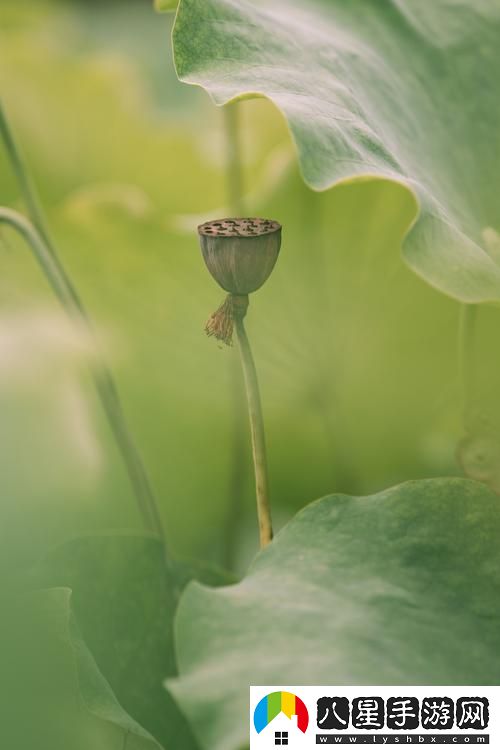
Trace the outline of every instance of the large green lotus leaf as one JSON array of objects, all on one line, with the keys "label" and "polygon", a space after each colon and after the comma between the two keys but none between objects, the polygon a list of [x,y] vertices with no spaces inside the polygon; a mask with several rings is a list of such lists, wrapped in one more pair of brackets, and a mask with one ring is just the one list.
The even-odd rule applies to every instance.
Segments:
[{"label": "large green lotus leaf", "polygon": [[194,750],[197,746],[187,723],[163,685],[164,677],[177,674],[173,644],[173,620],[180,591],[193,576],[213,586],[229,580],[220,573],[207,567],[171,562],[167,572],[162,547],[156,539],[140,535],[111,534],[75,539],[53,550],[33,573],[38,583],[71,587],[73,612],[85,642],[124,709],[168,750]]},{"label": "large green lotus leaf", "polygon": [[13,592],[11,587],[10,593],[4,592],[1,597],[0,648],[2,675],[0,686],[0,709],[2,746],[14,750],[36,747],[40,750],[86,750],[90,747],[100,750],[159,750],[159,745],[121,706],[83,641],[74,621],[71,605],[71,592],[64,588],[45,589],[25,593]]},{"label": "large green lotus leaf", "polygon": [[500,549],[500,508],[498,497],[478,483],[459,479],[437,479],[409,482],[372,496],[358,497],[335,495],[320,500],[301,511],[257,558],[246,577],[240,584],[215,591],[198,584],[190,584],[181,600],[176,627],[180,679],[169,682],[170,688],[195,728],[202,747],[212,750],[235,750],[246,743],[247,733],[248,687],[253,684],[488,684],[497,685],[500,678]]},{"label": "large green lotus leaf", "polygon": [[381,175],[401,183],[418,196],[421,210],[405,241],[402,252],[409,266],[437,289],[467,303],[500,300],[500,268],[482,247],[482,230],[499,224],[500,155],[498,78],[500,74],[500,5],[497,0],[395,0],[380,3],[372,0],[300,0],[263,4],[245,0],[181,0],[173,33],[175,62],[180,80],[204,87],[218,105],[245,94],[266,95],[284,113],[297,147],[301,170],[307,183],[319,191],[357,175]]}]

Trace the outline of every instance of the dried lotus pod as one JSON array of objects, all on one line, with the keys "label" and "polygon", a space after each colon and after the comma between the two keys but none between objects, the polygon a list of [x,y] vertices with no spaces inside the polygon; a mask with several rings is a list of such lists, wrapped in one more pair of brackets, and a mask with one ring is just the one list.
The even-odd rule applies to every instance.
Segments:
[{"label": "dried lotus pod", "polygon": [[207,222],[198,227],[201,248],[205,262],[212,276],[228,294],[223,304],[210,318],[206,326],[206,333],[229,345],[232,343],[233,328],[236,332],[244,377],[250,422],[260,543],[262,548],[270,543],[273,537],[263,416],[256,368],[244,323],[249,301],[248,295],[261,287],[272,272],[279,253],[281,242],[281,225],[276,221],[254,218],[218,220]]},{"label": "dried lotus pod", "polygon": [[198,227],[201,248],[204,260],[209,271],[217,282],[229,295],[221,306],[209,319],[205,329],[207,334],[229,345],[231,345],[235,318],[245,316],[248,305],[248,295],[261,287],[270,275],[278,258],[281,242],[281,226],[277,221],[259,218],[229,218],[206,222]]},{"label": "dried lotus pod", "polygon": [[277,260],[281,243],[281,225],[276,221],[258,218],[231,218],[206,222],[198,227],[201,248],[204,260],[212,276],[225,291],[235,295],[244,295],[254,292],[264,284],[272,271]]}]

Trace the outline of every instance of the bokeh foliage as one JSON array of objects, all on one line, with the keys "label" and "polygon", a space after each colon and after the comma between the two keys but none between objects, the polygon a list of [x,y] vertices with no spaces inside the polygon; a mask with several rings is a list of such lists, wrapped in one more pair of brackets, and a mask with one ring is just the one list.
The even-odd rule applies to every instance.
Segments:
[{"label": "bokeh foliage", "polygon": [[[22,5],[5,3],[2,8],[2,92],[42,194],[64,260],[99,327],[121,387],[127,411],[161,499],[163,517],[179,550],[220,558],[221,532],[228,503],[227,478],[230,459],[230,361],[235,352],[217,349],[202,333],[203,322],[219,302],[219,294],[203,268],[193,230],[199,216],[219,214],[226,209],[223,119],[202,93],[175,81],[168,47],[169,17],[156,18],[140,5],[94,7],[66,4]],[[283,252],[271,282],[254,298],[249,319],[259,365],[269,436],[272,490],[278,514],[285,518],[311,498],[333,490],[368,492],[411,477],[455,472],[454,445],[459,432],[455,361],[456,306],[428,288],[405,268],[399,254],[400,242],[416,210],[408,192],[384,181],[358,181],[318,196],[304,187],[295,167],[290,139],[279,114],[265,100],[241,103],[246,194],[249,211],[274,216],[284,224]],[[86,355],[69,331],[25,249],[6,232],[2,249],[2,315],[5,345],[20,353],[4,358],[2,492],[9,510],[11,538],[28,537],[33,551],[73,532],[112,525],[135,526],[138,522],[126,481],[81,364]],[[13,180],[2,159],[2,202],[20,205]],[[253,546],[252,496],[249,475],[243,488]]]},{"label": "bokeh foliage", "polygon": [[[230,497],[233,349],[220,349],[203,335],[204,321],[222,300],[202,264],[194,227],[201,219],[229,214],[224,117],[203,91],[181,84],[175,76],[170,49],[171,17],[156,17],[148,3],[90,3],[4,0],[0,9],[0,91],[40,191],[61,255],[91,314],[119,384],[127,414],[158,494],[162,516],[173,552],[219,562],[226,559],[228,513],[234,502],[239,503],[235,568],[241,572],[256,549],[256,538],[249,444],[237,497]],[[239,102],[245,202],[249,213],[277,218],[283,225],[283,248],[273,277],[252,300],[248,320],[260,376],[267,429],[272,496],[277,528],[314,498],[338,492],[364,496],[405,480],[461,473],[453,453],[463,429],[456,359],[458,305],[418,279],[401,260],[401,245],[418,209],[411,191],[383,176],[359,177],[319,195],[304,185],[285,120],[269,100]],[[170,728],[136,702],[135,686],[122,677],[121,659],[134,624],[140,636],[144,614],[166,606],[164,641],[154,644],[152,662],[163,653],[160,671],[141,666],[133,680],[151,680],[151,703],[164,699],[158,680],[175,672],[171,635],[173,609],[170,591],[159,605],[164,573],[153,541],[124,535],[122,544],[99,536],[48,552],[56,544],[76,536],[141,527],[132,493],[85,369],[94,354],[90,343],[65,320],[29,254],[11,231],[0,234],[0,513],[3,602],[15,603],[2,640],[17,684],[33,672],[28,644],[43,634],[34,672],[43,677],[54,654],[54,678],[42,706],[30,695],[24,710],[50,714],[55,704],[67,708],[68,724],[47,728],[47,746],[71,742],[75,732],[98,748],[123,748],[123,718],[106,691],[167,747]],[[500,422],[495,396],[500,362],[494,345],[499,312],[481,309],[478,349],[481,406],[495,423]],[[75,637],[68,625],[75,611],[93,660],[89,683],[114,722],[86,710],[75,676]],[[462,507],[471,495],[492,508],[495,497],[475,485],[445,485],[446,513],[453,517],[452,486]],[[0,152],[0,203],[23,208],[4,154]],[[18,578],[17,571],[34,563],[43,557],[45,578]],[[295,531],[316,510],[310,509],[289,527],[275,552],[279,556]],[[126,748],[151,744],[150,738],[127,728]],[[182,616],[199,605],[194,585],[183,601]],[[128,633],[113,629],[116,610],[131,621]],[[216,603],[241,589],[226,589],[208,595]],[[187,618],[194,631],[205,624],[199,615]],[[29,625],[14,638],[19,618]],[[121,606],[108,613],[114,592]],[[38,581],[44,592],[24,593]],[[138,556],[128,545],[145,546]],[[182,669],[198,669],[181,658]],[[118,639],[116,653],[107,646]],[[36,721],[26,731],[37,734]]]}]

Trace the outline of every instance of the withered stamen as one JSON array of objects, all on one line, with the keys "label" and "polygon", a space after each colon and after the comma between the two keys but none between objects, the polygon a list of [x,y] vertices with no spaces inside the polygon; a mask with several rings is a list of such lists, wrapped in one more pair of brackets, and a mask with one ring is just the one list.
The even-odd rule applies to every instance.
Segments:
[{"label": "withered stamen", "polygon": [[205,329],[206,333],[210,338],[211,336],[231,347],[234,328],[234,322],[236,318],[244,318],[249,304],[248,295],[238,295],[228,294],[223,303],[210,317],[206,324]]}]

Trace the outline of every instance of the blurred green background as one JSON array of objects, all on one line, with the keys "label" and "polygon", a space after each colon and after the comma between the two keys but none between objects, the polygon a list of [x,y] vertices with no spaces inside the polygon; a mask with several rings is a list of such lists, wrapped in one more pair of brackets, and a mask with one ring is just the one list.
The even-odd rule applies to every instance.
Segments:
[{"label": "blurred green background", "polygon": [[[176,554],[206,558],[242,570],[258,546],[246,414],[236,416],[245,437],[244,466],[236,492],[230,489],[234,444],[234,349],[221,348],[203,335],[204,322],[224,297],[203,266],[195,229],[198,222],[230,213],[227,183],[227,145],[224,116],[201,90],[178,83],[170,54],[170,16],[157,16],[149,2],[59,2],[3,0],[0,6],[0,86],[4,102],[42,197],[61,257],[95,322],[118,382],[128,418],[159,496],[168,537]],[[278,527],[306,503],[330,492],[368,493],[409,478],[459,473],[453,453],[461,432],[456,360],[457,305],[428,287],[403,265],[398,247],[416,211],[410,195],[398,185],[363,179],[319,195],[307,189],[299,176],[290,137],[280,115],[267,100],[250,100],[238,103],[246,212],[272,217],[284,224],[282,253],[270,281],[251,300],[248,323],[260,377],[267,430],[273,507]],[[109,528],[139,528],[141,523],[127,479],[87,374],[86,361],[93,354],[65,319],[26,247],[7,229],[0,237],[0,436],[1,557],[8,570],[37,558],[53,544],[76,535]],[[4,154],[0,153],[0,203],[23,209],[19,194]],[[498,360],[490,344],[499,314],[489,309],[481,318],[481,358]],[[231,523],[234,551],[229,550],[228,527]],[[237,507],[237,524],[230,520],[233,507]]]}]

